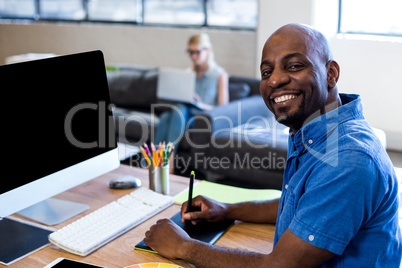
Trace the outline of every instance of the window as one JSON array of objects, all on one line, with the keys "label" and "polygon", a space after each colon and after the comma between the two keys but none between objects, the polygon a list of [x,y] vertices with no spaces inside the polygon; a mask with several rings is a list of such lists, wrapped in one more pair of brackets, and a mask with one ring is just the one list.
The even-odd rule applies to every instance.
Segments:
[{"label": "window", "polygon": [[111,22],[119,22],[152,25],[204,26],[246,29],[256,29],[257,25],[258,4],[258,0],[0,0],[0,19],[21,19],[44,20],[92,21]]},{"label": "window", "polygon": [[141,22],[141,9],[142,11],[141,2],[143,1],[133,0],[88,0],[88,19],[95,21],[103,21],[126,22]]},{"label": "window", "polygon": [[149,23],[185,25],[203,25],[205,20],[205,16],[204,9],[203,0],[146,0],[144,8],[144,24]]},{"label": "window", "polygon": [[74,20],[81,20],[85,19],[85,12],[83,4],[81,0],[42,0],[39,2],[39,6],[40,14],[41,18],[51,19]]},{"label": "window", "polygon": [[[244,27],[255,28],[257,25],[257,17],[256,13],[258,9],[258,1],[242,0],[232,1],[234,0],[210,0],[207,4],[208,24],[216,26],[237,27]],[[232,8],[228,8],[229,5]]]},{"label": "window", "polygon": [[13,0],[0,0],[0,18],[29,18],[33,19],[35,14],[35,2],[31,0],[21,0],[17,1]]},{"label": "window", "polygon": [[340,11],[339,32],[344,33],[369,34],[402,36],[402,0],[396,0],[340,0]]}]

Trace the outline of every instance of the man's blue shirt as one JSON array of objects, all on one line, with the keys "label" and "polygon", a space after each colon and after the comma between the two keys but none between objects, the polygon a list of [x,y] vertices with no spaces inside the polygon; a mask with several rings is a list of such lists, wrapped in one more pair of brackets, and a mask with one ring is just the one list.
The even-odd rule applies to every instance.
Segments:
[{"label": "man's blue shirt", "polygon": [[402,254],[402,242],[398,217],[398,182],[391,162],[381,143],[363,117],[361,101],[358,95],[340,94],[343,105],[314,119],[305,125],[296,133],[290,136],[287,162],[284,176],[283,189],[276,226],[275,245],[283,233],[288,229],[300,238],[316,246],[337,254],[322,267],[399,267]]}]

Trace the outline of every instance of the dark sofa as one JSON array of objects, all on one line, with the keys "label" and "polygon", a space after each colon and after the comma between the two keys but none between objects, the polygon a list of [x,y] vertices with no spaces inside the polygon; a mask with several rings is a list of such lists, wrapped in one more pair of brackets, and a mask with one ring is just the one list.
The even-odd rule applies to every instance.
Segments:
[{"label": "dark sofa", "polygon": [[[259,93],[259,79],[232,75],[229,78],[229,87],[230,103],[202,113],[194,118],[194,125],[187,130],[179,145],[178,152],[175,156],[175,169],[178,174],[187,176],[192,170],[197,170],[197,179],[205,179],[250,188],[268,188],[281,189],[283,172],[286,160],[287,146],[287,132],[285,127],[277,123],[273,115],[266,107]],[[158,68],[138,65],[115,65],[108,68],[107,74],[111,98],[112,102],[115,106],[113,110],[116,128],[116,134],[120,142],[138,146],[150,141],[153,136],[159,121],[159,116],[165,109],[163,103],[156,98],[156,92],[158,73]]]}]

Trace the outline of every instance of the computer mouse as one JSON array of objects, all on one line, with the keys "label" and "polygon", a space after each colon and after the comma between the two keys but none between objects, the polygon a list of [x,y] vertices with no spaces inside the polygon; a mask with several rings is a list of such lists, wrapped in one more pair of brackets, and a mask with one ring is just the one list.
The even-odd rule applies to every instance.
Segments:
[{"label": "computer mouse", "polygon": [[123,176],[112,179],[109,183],[109,188],[116,189],[124,189],[137,188],[141,187],[141,180],[138,178],[133,176],[127,175],[125,176]]}]

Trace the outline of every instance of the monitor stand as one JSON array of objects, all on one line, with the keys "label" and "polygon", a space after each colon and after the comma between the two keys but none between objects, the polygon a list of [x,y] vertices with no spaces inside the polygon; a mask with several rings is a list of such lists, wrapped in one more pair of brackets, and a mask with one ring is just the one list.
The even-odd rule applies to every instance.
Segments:
[{"label": "monitor stand", "polygon": [[59,199],[49,198],[22,210],[17,213],[18,214],[25,217],[38,222],[42,223],[46,225],[55,225],[65,221],[66,220],[81,213],[86,210],[89,209],[88,205]]}]

